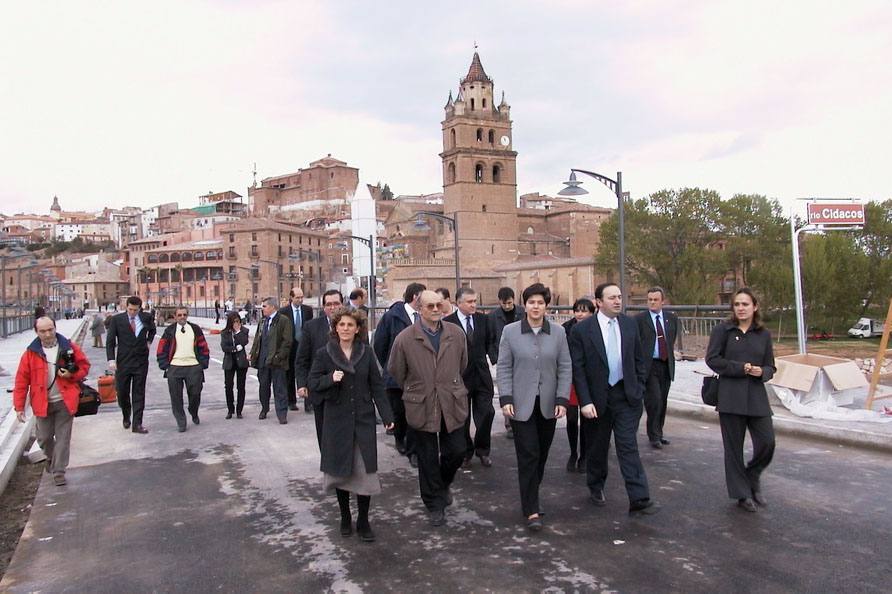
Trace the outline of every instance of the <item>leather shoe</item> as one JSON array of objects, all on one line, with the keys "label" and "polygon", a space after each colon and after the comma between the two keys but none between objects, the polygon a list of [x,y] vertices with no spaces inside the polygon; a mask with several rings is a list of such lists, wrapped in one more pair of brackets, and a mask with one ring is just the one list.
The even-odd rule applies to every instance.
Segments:
[{"label": "leather shoe", "polygon": [[670,440],[664,438],[660,438],[660,443],[663,445],[669,445],[671,444]]},{"label": "leather shoe", "polygon": [[233,413],[232,412],[228,412],[225,418],[226,420],[232,419],[233,415]]},{"label": "leather shoe", "polygon": [[200,420],[198,416],[197,415],[193,415],[195,416],[192,416],[192,420],[195,425],[199,425],[200,424]]},{"label": "leather shoe", "polygon": [[131,428],[131,422],[128,420],[124,420],[123,423],[123,427],[125,430]]},{"label": "leather shoe", "polygon": [[542,530],[543,526],[541,519],[537,514],[536,516],[527,519],[527,529],[532,532],[538,532]]},{"label": "leather shoe", "polygon": [[351,536],[353,532],[353,528],[352,521],[350,517],[346,517],[341,519],[340,526],[340,533],[343,537],[347,537]]},{"label": "leather shoe", "polygon": [[416,454],[410,454],[408,458],[409,460],[410,465],[414,468],[418,468],[418,458]]},{"label": "leather shoe", "polygon": [[261,412],[259,415],[259,420],[265,420],[267,417],[267,413],[265,412]]},{"label": "leather shoe", "polygon": [[133,433],[142,434],[146,434],[150,431],[144,427],[140,425],[135,425],[137,426],[133,426],[132,431]]},{"label": "leather shoe", "polygon": [[181,432],[186,432],[187,428],[185,425],[181,425],[183,426],[178,426],[178,432],[183,433]]},{"label": "leather shoe", "polygon": [[278,421],[281,425],[287,424],[287,418],[279,418]]},{"label": "leather shoe", "polygon": [[655,449],[662,449],[663,447],[661,441],[657,440],[658,441],[654,441],[650,442],[651,447]]},{"label": "leather shoe", "polygon": [[752,493],[752,498],[755,503],[759,506],[763,507],[767,506],[767,502],[763,494],[759,491],[754,490]]},{"label": "leather shoe", "polygon": [[242,413],[236,413],[236,418],[238,419],[242,419],[243,417]]},{"label": "leather shoe", "polygon": [[375,534],[368,523],[362,523],[357,522],[357,533],[360,541],[365,542],[375,542]]},{"label": "leather shoe", "polygon": [[292,411],[298,411],[299,409],[299,408],[296,404],[292,404],[288,406],[288,409]]},{"label": "leather shoe", "polygon": [[606,506],[606,498],[604,494],[603,489],[598,490],[590,494],[590,501],[596,506],[601,507]]},{"label": "leather shoe", "polygon": [[492,462],[490,456],[486,455],[483,455],[479,456],[482,466],[487,468],[492,466]]},{"label": "leather shoe", "polygon": [[436,527],[443,526],[446,522],[444,510],[433,510],[429,512],[429,520],[431,525]]},{"label": "leather shoe", "polygon": [[745,498],[743,499],[738,499],[738,506],[748,512],[753,513],[757,511],[756,505],[752,498]]},{"label": "leather shoe", "polygon": [[652,515],[658,512],[659,508],[655,505],[653,501],[649,499],[639,500],[631,503],[629,510],[629,516],[635,516]]}]

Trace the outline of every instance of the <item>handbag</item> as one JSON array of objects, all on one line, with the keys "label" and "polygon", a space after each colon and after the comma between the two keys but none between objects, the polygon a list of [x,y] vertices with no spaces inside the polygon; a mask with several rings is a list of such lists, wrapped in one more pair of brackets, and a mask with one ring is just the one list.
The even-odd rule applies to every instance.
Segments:
[{"label": "handbag", "polygon": [[718,402],[718,398],[720,377],[718,375],[704,376],[701,391],[701,396],[703,403],[709,406],[717,406]]},{"label": "handbag", "polygon": [[77,417],[97,414],[101,401],[100,395],[98,391],[85,383],[81,383],[77,410],[74,416]]}]

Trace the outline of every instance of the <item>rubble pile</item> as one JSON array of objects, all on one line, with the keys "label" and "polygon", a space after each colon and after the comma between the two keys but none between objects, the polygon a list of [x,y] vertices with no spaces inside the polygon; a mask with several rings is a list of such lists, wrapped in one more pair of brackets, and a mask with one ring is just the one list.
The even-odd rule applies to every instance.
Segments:
[{"label": "rubble pile", "polygon": [[[856,358],[854,361],[858,367],[865,375],[869,375],[873,373],[876,363],[875,358],[865,358],[867,359]],[[892,374],[892,359],[887,357],[882,359],[882,364],[880,368],[880,374],[883,375]]]}]

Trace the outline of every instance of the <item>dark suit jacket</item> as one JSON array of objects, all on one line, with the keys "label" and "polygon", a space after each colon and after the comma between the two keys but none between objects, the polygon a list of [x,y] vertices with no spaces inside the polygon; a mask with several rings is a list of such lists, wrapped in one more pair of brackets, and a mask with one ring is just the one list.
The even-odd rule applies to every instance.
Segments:
[{"label": "dark suit jacket", "polygon": [[[645,359],[645,373],[649,375],[653,357],[653,351],[656,341],[656,331],[650,311],[639,312],[635,317],[638,327]],[[675,361],[674,356],[674,345],[677,337],[679,324],[677,316],[671,312],[664,309],[661,312],[661,322],[664,329],[668,350],[668,357],[669,379],[674,380]]]},{"label": "dark suit jacket", "polygon": [[380,319],[375,330],[373,347],[377,358],[384,372],[385,387],[389,389],[400,389],[399,385],[388,372],[388,361],[393,344],[398,334],[413,324],[406,312],[404,301],[396,301]]},{"label": "dark suit jacket", "polygon": [[[594,403],[597,412],[605,410],[607,403],[609,369],[607,359],[606,349],[596,314],[576,324],[571,332],[569,343],[573,369],[573,380],[580,407]],[[620,313],[618,319],[621,336],[621,352],[623,371],[623,385],[627,400],[634,406],[642,400],[646,380],[644,355],[636,321]]]},{"label": "dark suit jacket", "polygon": [[[313,311],[310,306],[303,304],[301,305],[302,327],[313,318]],[[292,331],[293,329],[293,324],[294,320],[292,307],[290,303],[278,310],[278,314],[288,317],[292,320]],[[296,349],[298,345],[293,343],[292,348]]]},{"label": "dark suit jacket", "polygon": [[[492,377],[486,355],[493,349],[494,333],[490,324],[485,314],[478,312],[472,316],[474,329],[473,340],[468,340],[468,365],[463,375],[463,380],[469,391],[478,390],[487,390],[492,396],[493,390]],[[464,331],[458,312],[456,311],[442,319],[446,322],[450,322],[458,326]]]},{"label": "dark suit jacket", "polygon": [[122,312],[109,318],[106,348],[108,361],[115,360],[119,369],[131,369],[148,366],[149,346],[154,339],[157,331],[152,316],[146,312],[141,312],[137,314],[142,323],[142,330],[137,337],[130,328],[128,313]]},{"label": "dark suit jacket", "polygon": [[[308,387],[309,375],[318,350],[325,347],[331,338],[331,326],[328,318],[324,314],[311,320],[303,326],[303,332],[297,351],[295,367],[296,384],[298,389]],[[309,392],[309,404],[320,404],[323,400],[323,395],[319,393]]]}]

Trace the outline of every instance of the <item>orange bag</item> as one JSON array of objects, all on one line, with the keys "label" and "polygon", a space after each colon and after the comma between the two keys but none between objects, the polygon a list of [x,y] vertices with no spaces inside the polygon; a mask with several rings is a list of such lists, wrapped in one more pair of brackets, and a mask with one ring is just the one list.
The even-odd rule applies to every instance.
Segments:
[{"label": "orange bag", "polygon": [[98,389],[100,397],[102,403],[116,403],[117,399],[114,375],[102,375],[98,380]]}]

